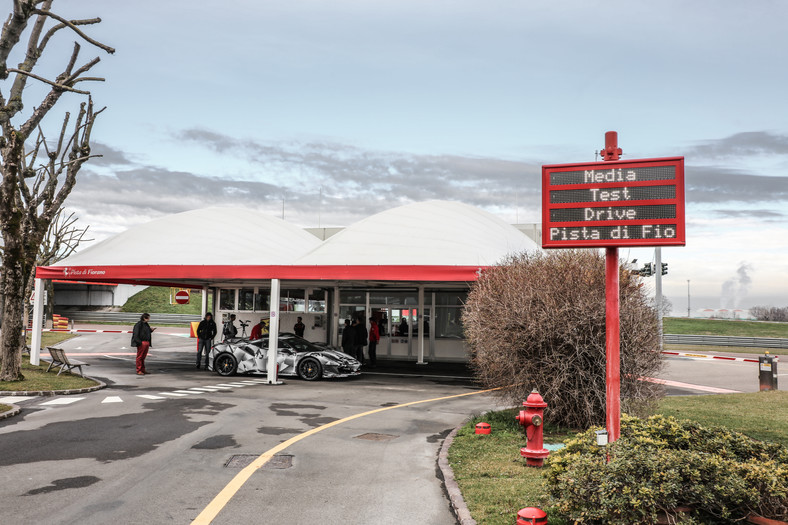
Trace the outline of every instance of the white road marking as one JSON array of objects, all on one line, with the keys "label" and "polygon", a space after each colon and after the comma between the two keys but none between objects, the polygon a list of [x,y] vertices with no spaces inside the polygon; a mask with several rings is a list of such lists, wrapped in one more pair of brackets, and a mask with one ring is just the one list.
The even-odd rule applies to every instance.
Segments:
[{"label": "white road marking", "polygon": [[192,391],[205,392],[214,392],[222,390],[218,388],[202,387],[192,387],[188,389]]},{"label": "white road marking", "polygon": [[9,396],[0,398],[0,403],[9,404],[18,404],[21,402],[23,402],[36,399],[42,396]]},{"label": "white road marking", "polygon": [[164,396],[183,397],[187,396],[188,394],[181,393],[167,392],[160,392],[159,394]]},{"label": "white road marking", "polygon": [[210,388],[214,388],[222,390],[230,390],[234,387],[227,385],[212,385],[208,387]]},{"label": "white road marking", "polygon": [[166,397],[153,395],[137,395],[137,397],[154,400],[167,399]]},{"label": "white road marking", "polygon": [[[238,384],[219,384],[215,386],[217,386],[221,387],[234,388],[238,386]],[[246,385],[242,385],[240,386],[244,386]]]},{"label": "white road marking", "polygon": [[71,404],[75,402],[80,401],[86,399],[83,397],[63,397],[61,398],[57,398],[40,404],[43,405],[66,405]]},{"label": "white road marking", "polygon": [[187,390],[176,390],[172,392],[174,393],[183,394],[183,395],[196,393],[195,392]]},{"label": "white road marking", "polygon": [[104,403],[119,403],[124,401],[118,396],[108,396],[102,401],[102,405]]}]

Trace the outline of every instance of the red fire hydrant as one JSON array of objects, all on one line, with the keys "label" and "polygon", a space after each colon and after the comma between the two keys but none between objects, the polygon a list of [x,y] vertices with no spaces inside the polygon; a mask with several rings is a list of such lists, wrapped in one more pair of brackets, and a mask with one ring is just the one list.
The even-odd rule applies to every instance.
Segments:
[{"label": "red fire hydrant", "polygon": [[543,525],[548,523],[547,514],[539,508],[533,507],[522,508],[518,513],[516,525]]},{"label": "red fire hydrant", "polygon": [[543,447],[543,414],[544,410],[548,405],[535,388],[522,405],[527,409],[520,411],[515,418],[524,428],[527,440],[526,447],[520,450],[521,456],[526,457],[526,465],[536,467],[542,467],[544,463],[544,458],[548,457],[549,451]]}]

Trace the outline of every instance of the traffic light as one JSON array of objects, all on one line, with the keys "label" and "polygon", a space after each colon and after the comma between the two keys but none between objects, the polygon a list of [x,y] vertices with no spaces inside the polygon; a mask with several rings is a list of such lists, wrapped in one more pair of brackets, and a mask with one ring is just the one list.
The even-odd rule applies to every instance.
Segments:
[{"label": "traffic light", "polygon": [[666,275],[668,272],[668,263],[661,263],[661,273],[662,275]]},{"label": "traffic light", "polygon": [[639,274],[646,277],[654,275],[654,271],[653,264],[651,263],[646,263],[643,268],[639,271]]}]

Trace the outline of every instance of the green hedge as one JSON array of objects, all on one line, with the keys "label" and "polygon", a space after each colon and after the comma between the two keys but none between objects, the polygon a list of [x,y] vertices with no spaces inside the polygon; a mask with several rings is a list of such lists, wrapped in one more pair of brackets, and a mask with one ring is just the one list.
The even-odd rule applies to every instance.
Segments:
[{"label": "green hedge", "polygon": [[[671,417],[655,416],[644,420],[623,416],[621,424],[621,439],[607,447],[596,447],[594,428],[567,442],[567,447],[549,457],[545,477],[556,511],[575,523],[604,524],[656,523],[660,512],[684,523],[728,523],[745,518],[751,511],[772,519],[788,520],[788,448],[778,444],[755,441],[742,434],[722,428],[705,427],[689,421],[681,421]],[[690,507],[687,513],[677,512],[681,507]]]}]

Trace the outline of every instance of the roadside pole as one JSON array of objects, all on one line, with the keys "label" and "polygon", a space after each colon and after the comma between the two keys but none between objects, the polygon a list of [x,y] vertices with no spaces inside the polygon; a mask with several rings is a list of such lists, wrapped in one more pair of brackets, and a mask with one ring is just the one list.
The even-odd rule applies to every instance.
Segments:
[{"label": "roadside pole", "polygon": [[[606,301],[606,425],[609,441],[614,442],[619,438],[620,432],[620,295],[618,246],[613,246],[606,247],[605,267],[606,283],[605,291]],[[622,152],[617,143],[617,132],[611,131],[605,133],[605,149],[601,151],[604,161],[618,161]]]}]

